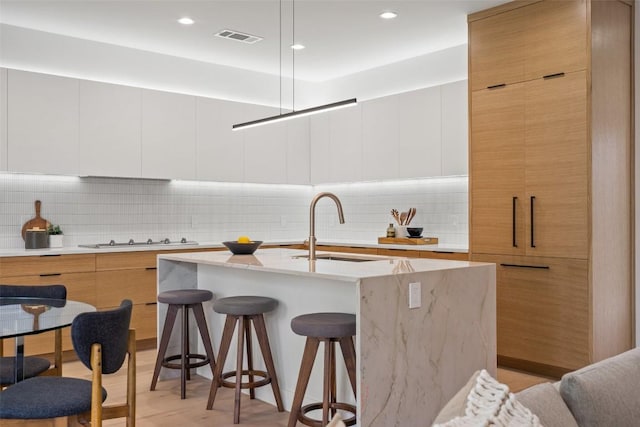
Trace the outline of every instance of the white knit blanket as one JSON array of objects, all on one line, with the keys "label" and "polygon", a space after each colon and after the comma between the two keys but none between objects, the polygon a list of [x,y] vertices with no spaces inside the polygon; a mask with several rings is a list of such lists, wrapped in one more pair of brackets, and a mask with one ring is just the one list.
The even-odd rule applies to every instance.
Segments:
[{"label": "white knit blanket", "polygon": [[478,376],[476,382],[467,397],[464,416],[457,417],[443,424],[434,425],[434,427],[483,427],[487,426],[508,427],[541,427],[538,417],[516,400],[515,394],[509,392],[508,386],[500,383],[492,377],[486,370],[482,370]]}]

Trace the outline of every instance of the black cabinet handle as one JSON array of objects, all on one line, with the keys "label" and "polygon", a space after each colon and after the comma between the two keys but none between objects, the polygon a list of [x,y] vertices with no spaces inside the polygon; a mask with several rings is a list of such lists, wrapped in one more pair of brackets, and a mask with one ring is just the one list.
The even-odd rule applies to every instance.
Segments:
[{"label": "black cabinet handle", "polygon": [[157,302],[149,302],[144,304],[147,306],[157,305]]},{"label": "black cabinet handle", "polygon": [[45,274],[41,274],[38,276],[42,277],[59,276],[61,276],[61,273],[47,273]]},{"label": "black cabinet handle", "polygon": [[147,267],[144,269],[149,270],[157,270],[157,267]]},{"label": "black cabinet handle", "polygon": [[530,199],[530,210],[531,222],[530,226],[531,240],[531,247],[533,248],[537,247],[535,246],[534,237],[534,208],[535,196],[531,196]]},{"label": "black cabinet handle", "polygon": [[495,89],[499,88],[506,87],[506,84],[504,83],[500,84],[499,84],[488,86],[487,85],[487,89]]},{"label": "black cabinet handle", "polygon": [[44,255],[40,255],[40,257],[58,257],[62,255],[60,254],[48,254]]},{"label": "black cabinet handle", "polygon": [[557,73],[550,74],[543,76],[543,79],[549,79],[561,77],[565,76],[565,74],[564,72],[561,72]]},{"label": "black cabinet handle", "polygon": [[540,269],[550,269],[550,267],[548,266],[525,265],[515,264],[501,263],[500,266],[503,267],[521,268]]},{"label": "black cabinet handle", "polygon": [[517,246],[516,235],[516,217],[517,201],[518,197],[514,196],[512,199],[512,246],[516,248],[519,246]]}]

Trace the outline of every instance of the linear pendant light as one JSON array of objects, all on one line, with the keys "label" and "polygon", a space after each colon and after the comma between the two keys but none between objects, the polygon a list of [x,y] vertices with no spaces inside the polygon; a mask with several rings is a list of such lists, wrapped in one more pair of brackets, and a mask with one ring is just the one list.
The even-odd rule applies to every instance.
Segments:
[{"label": "linear pendant light", "polygon": [[[292,97],[293,111],[286,113],[281,113],[277,115],[232,125],[232,130],[239,130],[287,120],[338,109],[357,105],[357,99],[353,98],[318,106],[295,111],[295,52],[292,52],[292,59],[293,68],[292,73]],[[280,0],[280,85],[280,110],[282,111],[282,43],[282,0]],[[292,0],[292,35],[293,41],[292,45],[295,46],[295,0]]]}]

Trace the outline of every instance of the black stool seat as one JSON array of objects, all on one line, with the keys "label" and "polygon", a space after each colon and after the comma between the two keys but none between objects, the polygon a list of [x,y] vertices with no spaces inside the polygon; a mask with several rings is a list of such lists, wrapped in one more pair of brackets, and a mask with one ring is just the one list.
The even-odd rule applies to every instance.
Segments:
[{"label": "black stool seat", "polygon": [[[226,314],[226,318],[218,355],[218,362],[215,369],[207,405],[207,409],[212,409],[219,387],[235,388],[234,411],[234,424],[239,424],[240,417],[241,389],[249,389],[250,400],[255,398],[255,388],[271,384],[278,412],[284,411],[274,364],[263,314],[277,309],[278,301],[272,298],[257,296],[233,296],[219,299],[215,301],[213,307],[216,312]],[[236,366],[235,371],[222,372],[236,325],[238,323]],[[256,333],[256,337],[266,366],[266,371],[254,369],[253,365],[251,324],[253,324]],[[246,344],[247,368],[243,370],[244,348]],[[248,376],[248,381],[242,382],[243,376]],[[235,377],[234,381],[226,379]],[[255,377],[261,378],[256,381]]]},{"label": "black stool seat", "polygon": [[278,301],[272,298],[257,296],[237,296],[233,297],[228,297],[219,299],[215,301],[213,307],[216,312],[229,315],[254,315],[266,313],[272,311],[277,307]]},{"label": "black stool seat", "polygon": [[179,290],[172,290],[163,292],[158,295],[158,301],[162,303],[171,304],[186,305],[200,303],[208,301],[212,299],[213,295],[211,291],[198,289],[183,289]]},{"label": "black stool seat", "polygon": [[320,337],[335,338],[356,336],[356,317],[354,314],[340,313],[313,313],[299,316],[292,319],[291,323],[291,327],[294,332],[299,335],[304,336],[322,338]]},{"label": "black stool seat", "polygon": [[[210,300],[214,297],[211,291],[199,289],[181,289],[162,292],[158,295],[158,302],[168,304],[168,308],[160,342],[154,371],[150,388],[151,391],[155,390],[159,374],[162,367],[181,370],[181,399],[186,399],[186,381],[191,379],[191,369],[209,365],[213,373],[215,366],[215,358],[203,309],[202,303]],[[190,352],[189,327],[189,309],[193,312],[202,341],[205,348],[205,355]],[[181,354],[166,356],[166,353],[174,324],[181,309],[182,311]]]},{"label": "black stool seat", "polygon": [[[356,356],[353,338],[356,334],[356,315],[346,313],[330,313],[324,312],[301,315],[291,319],[291,328],[296,334],[307,337],[295,392],[289,418],[288,427],[295,427],[298,422],[314,427],[321,427],[326,426],[331,416],[335,415],[337,411],[351,412],[353,416],[344,420],[345,425],[350,426],[356,424],[356,406],[346,403],[338,402],[336,398],[336,368],[335,345],[339,344],[347,370],[348,377],[354,394],[356,394]],[[324,360],[323,401],[309,404],[303,406],[303,402],[320,342],[324,344]],[[322,420],[310,418],[307,413],[318,410],[322,410]]]}]

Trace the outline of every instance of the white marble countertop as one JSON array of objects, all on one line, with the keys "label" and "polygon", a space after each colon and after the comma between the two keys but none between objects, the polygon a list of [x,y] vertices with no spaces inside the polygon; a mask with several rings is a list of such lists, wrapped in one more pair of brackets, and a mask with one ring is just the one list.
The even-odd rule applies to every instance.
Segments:
[{"label": "white marble countertop", "polygon": [[[18,248],[8,249],[0,249],[0,257],[34,256],[51,255],[104,253],[119,252],[157,251],[183,249],[196,249],[200,248],[204,249],[221,248],[225,246],[220,242],[204,242],[197,244],[152,245],[148,246],[143,245],[94,248],[89,248],[73,246],[60,248],[30,249],[22,249]],[[424,251],[447,252],[468,252],[468,247],[464,245],[438,244],[426,245],[401,245],[379,244],[375,241],[331,240],[324,240],[320,239],[317,244],[319,245],[393,249]],[[265,241],[262,245],[290,245],[304,243],[300,240],[291,240],[287,241]]]},{"label": "white marble countertop", "polygon": [[[355,282],[364,278],[393,276],[404,274],[471,267],[482,264],[465,261],[458,261],[418,258],[409,258],[354,254],[334,253],[337,257],[372,260],[363,262],[355,262],[320,259],[311,262],[305,258],[296,257],[307,255],[307,251],[288,249],[259,249],[252,255],[232,255],[228,251],[214,252],[201,252],[166,254],[158,255],[159,260],[165,260],[207,265],[304,276],[324,277],[336,280]],[[318,251],[316,255],[329,254],[330,252]]]}]

